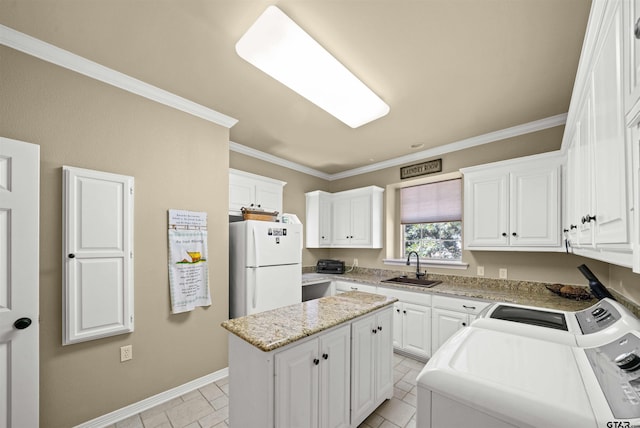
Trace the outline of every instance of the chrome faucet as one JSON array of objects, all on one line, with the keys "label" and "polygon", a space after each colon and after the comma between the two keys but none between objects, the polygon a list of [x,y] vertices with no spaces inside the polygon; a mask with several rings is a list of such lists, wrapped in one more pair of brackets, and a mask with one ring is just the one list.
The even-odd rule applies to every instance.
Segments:
[{"label": "chrome faucet", "polygon": [[408,255],[407,259],[406,264],[408,267],[410,265],[410,261],[411,255],[415,254],[417,260],[416,277],[417,278],[419,279],[426,275],[426,272],[420,272],[420,259],[418,253],[415,251],[411,251]]}]

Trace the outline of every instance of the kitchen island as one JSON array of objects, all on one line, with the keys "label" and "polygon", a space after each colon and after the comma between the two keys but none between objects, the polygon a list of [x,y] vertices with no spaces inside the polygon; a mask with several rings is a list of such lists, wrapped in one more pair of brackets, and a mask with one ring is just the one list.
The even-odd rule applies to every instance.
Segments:
[{"label": "kitchen island", "polygon": [[335,296],[326,297],[226,321],[221,325],[229,331],[229,387],[230,400],[229,419],[231,427],[311,427],[315,426],[356,427],[385,400],[393,397],[393,346],[392,342],[393,320],[392,309],[396,298],[375,294],[354,291]]}]

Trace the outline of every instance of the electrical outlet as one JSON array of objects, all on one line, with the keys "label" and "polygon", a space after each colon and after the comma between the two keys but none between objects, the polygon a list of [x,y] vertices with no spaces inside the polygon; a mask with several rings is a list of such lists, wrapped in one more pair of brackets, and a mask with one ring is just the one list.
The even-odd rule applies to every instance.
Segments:
[{"label": "electrical outlet", "polygon": [[353,262],[353,266],[356,267],[358,266],[358,259],[356,258],[354,258]]},{"label": "electrical outlet", "polygon": [[507,279],[507,269],[505,268],[500,268],[499,271],[499,278],[502,279]]},{"label": "electrical outlet", "polygon": [[477,266],[477,275],[480,276],[484,276],[485,274],[484,270],[484,266]]},{"label": "electrical outlet", "polygon": [[127,361],[132,359],[133,358],[132,351],[132,345],[128,345],[120,347],[120,356],[121,362]]}]

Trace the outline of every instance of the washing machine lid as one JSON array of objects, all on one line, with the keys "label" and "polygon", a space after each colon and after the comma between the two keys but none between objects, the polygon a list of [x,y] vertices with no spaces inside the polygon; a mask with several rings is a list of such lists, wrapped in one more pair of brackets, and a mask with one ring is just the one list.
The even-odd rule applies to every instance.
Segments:
[{"label": "washing machine lid", "polygon": [[595,418],[571,347],[565,345],[509,333],[470,327],[459,331],[436,352],[418,377],[418,387],[435,392],[518,426],[566,427],[571,426],[596,427]]}]

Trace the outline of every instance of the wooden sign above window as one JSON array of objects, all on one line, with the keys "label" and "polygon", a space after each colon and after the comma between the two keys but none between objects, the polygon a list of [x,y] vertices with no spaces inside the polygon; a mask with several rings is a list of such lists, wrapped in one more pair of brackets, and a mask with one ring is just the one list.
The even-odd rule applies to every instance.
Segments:
[{"label": "wooden sign above window", "polygon": [[440,172],[442,171],[442,159],[437,159],[428,161],[400,168],[400,175],[401,179],[403,179],[415,177]]}]

